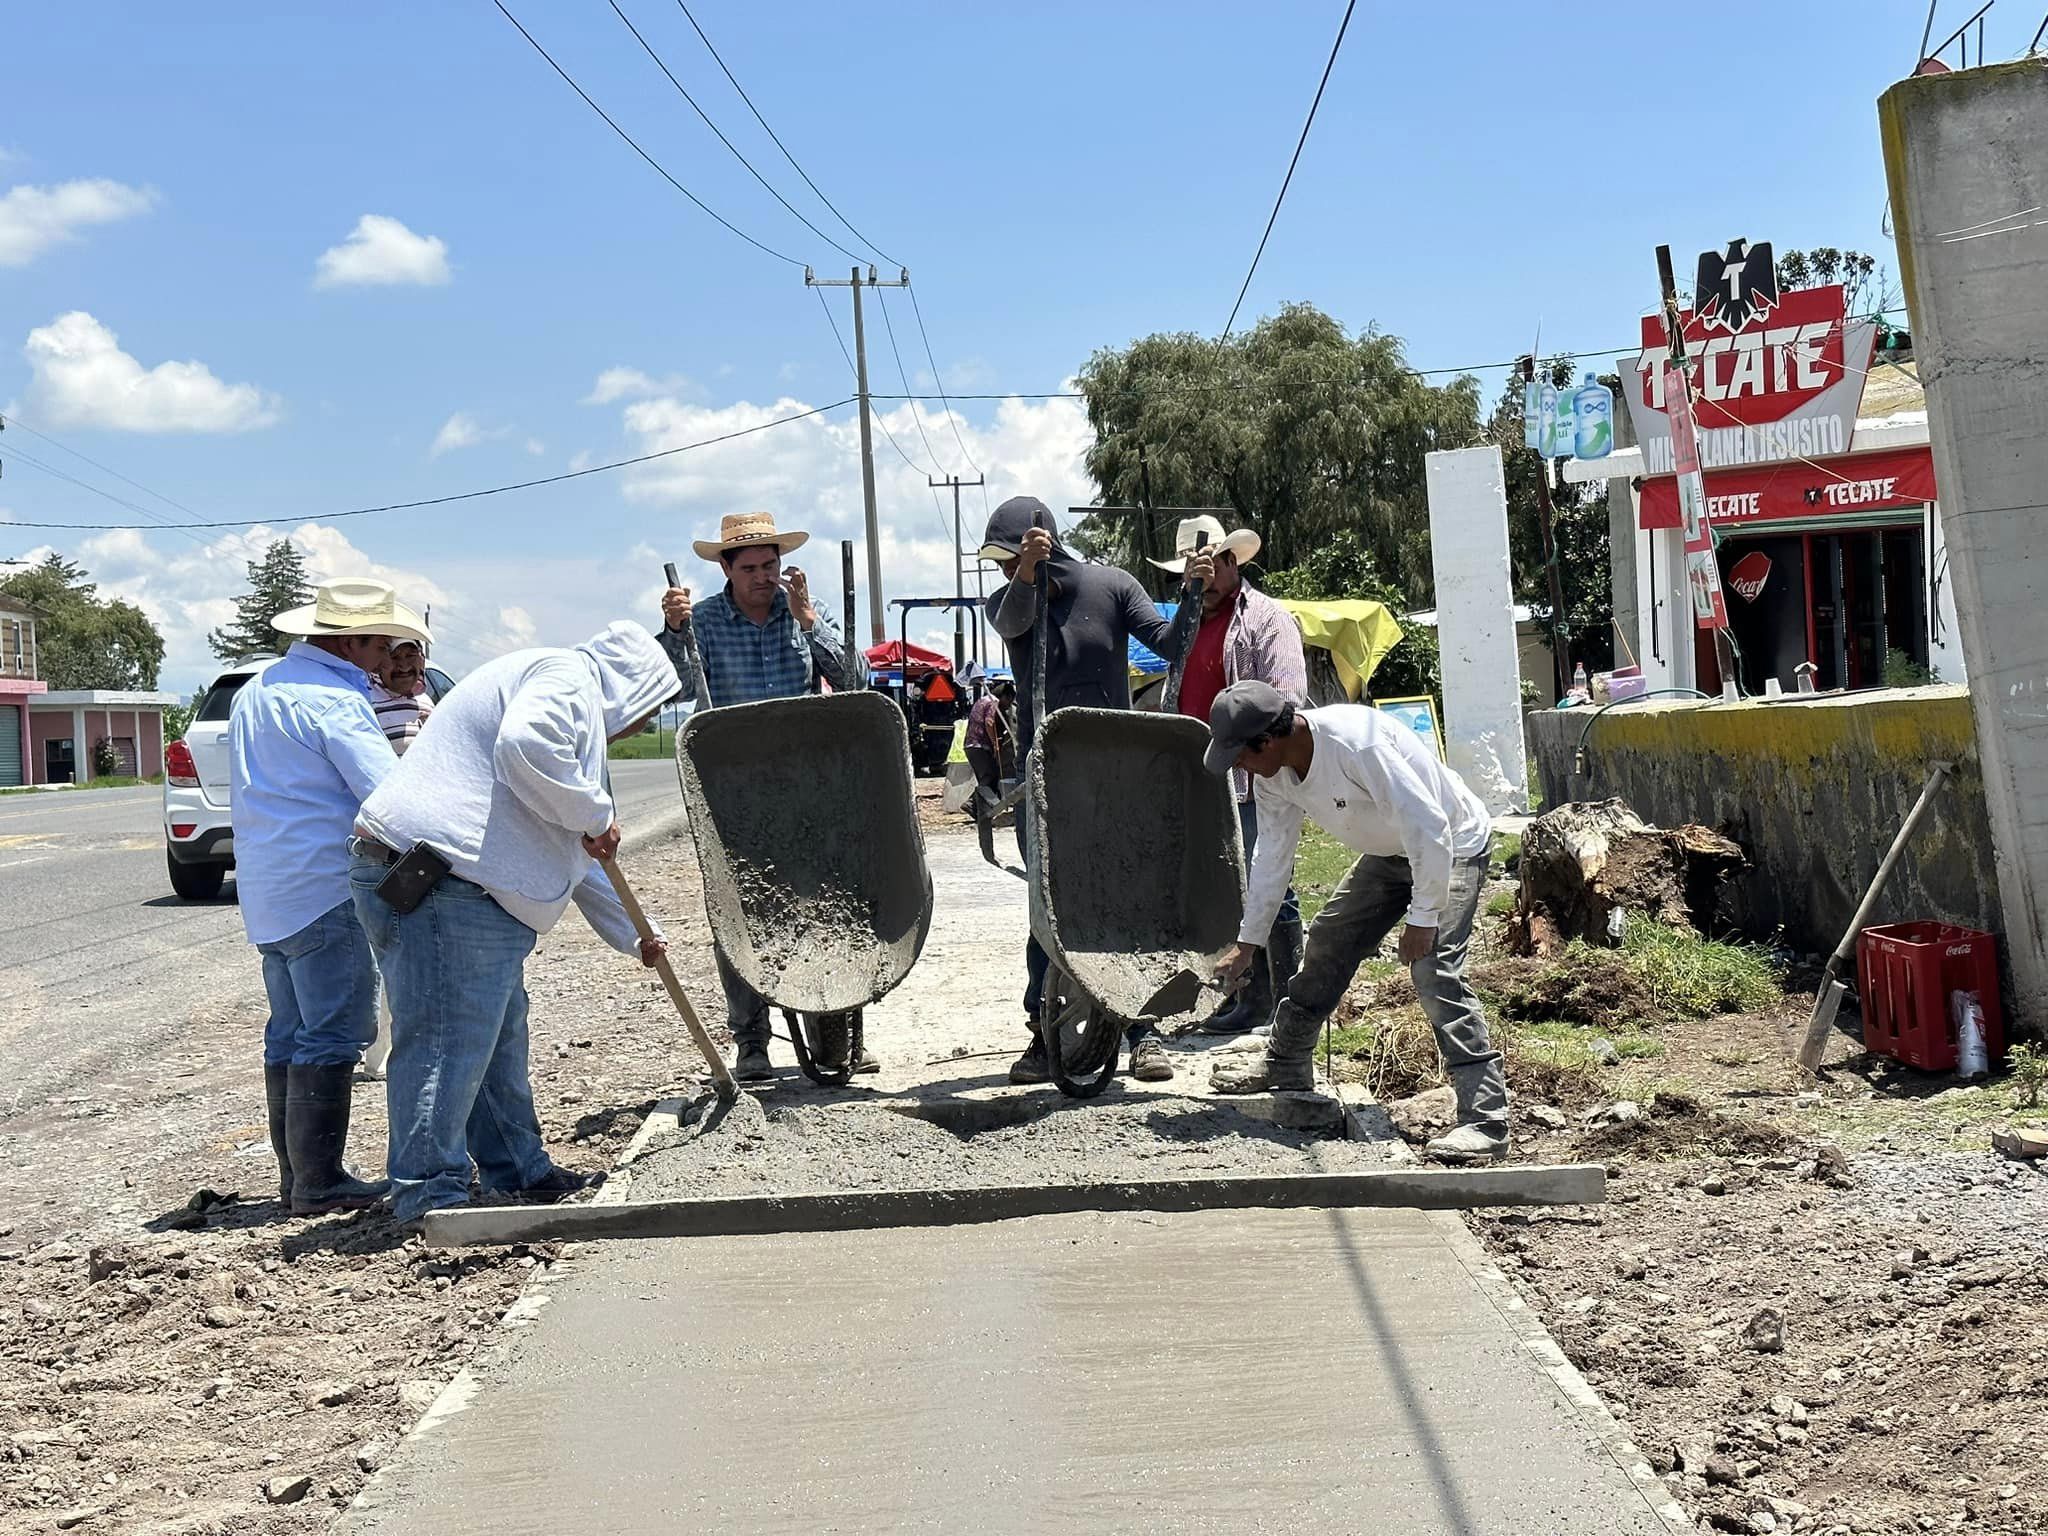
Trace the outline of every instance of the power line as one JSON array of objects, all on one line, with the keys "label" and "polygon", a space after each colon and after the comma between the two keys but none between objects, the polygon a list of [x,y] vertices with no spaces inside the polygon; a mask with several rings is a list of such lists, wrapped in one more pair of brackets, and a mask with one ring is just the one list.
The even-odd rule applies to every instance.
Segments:
[{"label": "power line", "polygon": [[1347,0],[1347,7],[1316,92],[1265,228],[1219,341],[1227,340],[1274,226],[1314,120],[1356,4],[1356,0]]},{"label": "power line", "polygon": [[12,426],[25,431],[76,459],[172,507],[193,519],[201,519],[204,515],[166,495],[105,465],[29,424],[16,415],[0,417],[0,425]]},{"label": "power line", "polygon": [[848,249],[818,227],[784,198],[731,142],[677,78],[615,0],[607,1],[643,49],[716,137],[766,190],[810,231],[853,260],[862,260],[858,253]]},{"label": "power line", "polygon": [[[876,293],[900,379],[907,393],[910,385],[894,332],[885,290],[877,288]],[[913,419],[927,454],[935,467],[930,473],[939,473],[939,459],[925,431],[916,400],[912,398],[909,402],[913,415]]]},{"label": "power line", "polygon": [[913,310],[939,397],[947,412],[947,418],[958,447],[980,481],[980,489],[986,510],[989,504],[985,475],[969,451],[960,431],[957,415],[952,411],[950,402],[946,396],[914,286],[909,288]]},{"label": "power line", "polygon": [[[142,516],[152,519],[149,524],[136,526],[152,531],[173,531],[181,533],[203,547],[205,542],[189,530],[194,526],[177,522],[153,508],[133,502],[48,464],[18,449],[10,449],[7,456],[17,462],[25,464],[57,479],[71,484]],[[57,524],[17,523],[4,526],[60,527],[69,525]]]},{"label": "power line", "polygon": [[[422,509],[542,487],[646,463],[713,446],[828,413],[854,403],[854,396],[832,403],[676,447],[549,476],[461,493],[304,516],[304,521],[328,521],[401,510]],[[0,526],[71,529],[76,531],[155,530],[162,525],[62,523],[26,521]],[[260,526],[278,521],[275,516],[266,518],[209,520],[189,525],[195,528],[240,528]]]},{"label": "power line", "polygon": [[[912,460],[887,426],[886,422],[881,416],[871,416],[872,423],[880,429],[884,437],[902,460],[911,468],[929,481],[932,471]],[[824,298],[822,289],[813,287],[813,291],[818,297],[821,308],[850,371],[857,377],[858,371],[829,307]],[[943,509],[933,489],[934,508],[944,532],[944,520]],[[870,400],[877,398],[870,393]],[[901,367],[899,358],[899,372]]]},{"label": "power line", "polygon": [[843,226],[887,264],[900,267],[902,263],[882,252],[880,247],[851,224],[802,168],[765,119],[725,63],[683,0],[678,0],[679,7],[726,77],[754,117],[805,184]]},{"label": "power line", "polygon": [[730,232],[762,252],[793,266],[803,267],[805,263],[771,247],[749,235],[716,212],[685,187],[610,116],[562,67],[503,4],[503,0],[493,0],[494,5],[553,69],[605,123],[666,181],[704,213]]}]

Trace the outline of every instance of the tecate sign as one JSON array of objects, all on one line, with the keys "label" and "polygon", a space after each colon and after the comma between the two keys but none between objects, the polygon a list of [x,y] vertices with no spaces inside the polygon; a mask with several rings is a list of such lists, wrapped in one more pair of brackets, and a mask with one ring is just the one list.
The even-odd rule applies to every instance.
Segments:
[{"label": "tecate sign", "polygon": [[[1682,313],[1701,462],[1707,470],[1834,456],[1849,451],[1862,384],[1874,345],[1875,323],[1846,319],[1844,291],[1839,285],[1777,294],[1774,274],[1766,285],[1757,274],[1770,268],[1770,247],[1738,241],[1701,259],[1701,308]],[[1669,351],[1661,314],[1642,318],[1642,351],[1633,369],[1624,369],[1625,394],[1649,476],[1674,473],[1662,370]]]}]

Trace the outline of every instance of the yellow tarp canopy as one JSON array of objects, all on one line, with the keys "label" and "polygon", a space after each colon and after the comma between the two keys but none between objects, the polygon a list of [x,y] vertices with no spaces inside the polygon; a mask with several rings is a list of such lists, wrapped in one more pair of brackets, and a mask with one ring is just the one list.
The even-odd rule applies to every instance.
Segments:
[{"label": "yellow tarp canopy", "polygon": [[1355,701],[1384,656],[1404,637],[1401,627],[1385,604],[1368,600],[1340,600],[1318,601],[1277,599],[1299,624],[1305,645],[1330,651],[1336,672],[1349,697]]}]

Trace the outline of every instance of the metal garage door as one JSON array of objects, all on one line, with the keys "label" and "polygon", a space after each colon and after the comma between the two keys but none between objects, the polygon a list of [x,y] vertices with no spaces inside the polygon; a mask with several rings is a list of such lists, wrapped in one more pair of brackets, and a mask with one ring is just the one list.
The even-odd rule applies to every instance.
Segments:
[{"label": "metal garage door", "polygon": [[0,705],[0,787],[14,787],[22,784],[21,708],[17,705]]}]

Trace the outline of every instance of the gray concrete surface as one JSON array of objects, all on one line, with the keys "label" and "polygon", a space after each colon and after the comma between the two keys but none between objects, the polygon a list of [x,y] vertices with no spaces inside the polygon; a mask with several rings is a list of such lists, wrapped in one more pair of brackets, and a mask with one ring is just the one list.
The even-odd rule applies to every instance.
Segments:
[{"label": "gray concrete surface", "polygon": [[2030,57],[1996,66],[1903,80],[1880,98],[1879,114],[1904,287],[1928,415],[1958,621],[1980,743],[2004,917],[2003,944],[2021,1022],[2048,1025],[2048,563],[2042,555],[2041,530],[2048,517],[2048,175],[2048,57]]},{"label": "gray concrete surface", "polygon": [[1104,1532],[1651,1533],[1667,1528],[1433,1223],[1419,1212],[1234,1212],[1168,1217],[1058,1215],[978,1228],[613,1245],[582,1256],[508,1366],[486,1379],[472,1405],[415,1440],[342,1527],[392,1536],[613,1529],[767,1532]]},{"label": "gray concrete surface", "polygon": [[[152,1172],[226,1141],[261,1117],[258,1040],[264,1015],[259,965],[243,934],[232,877],[218,900],[191,904],[172,895],[165,872],[160,789],[136,788],[0,796],[0,878],[9,917],[0,927],[0,1054],[8,1073],[0,1089],[0,1178],[7,1179],[17,1236],[131,1225],[141,1211],[133,1188],[148,1185]],[[680,794],[672,761],[614,763],[614,781],[628,838],[671,835],[680,825]]]}]

